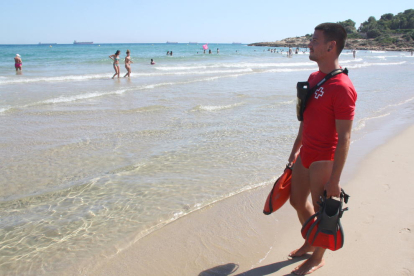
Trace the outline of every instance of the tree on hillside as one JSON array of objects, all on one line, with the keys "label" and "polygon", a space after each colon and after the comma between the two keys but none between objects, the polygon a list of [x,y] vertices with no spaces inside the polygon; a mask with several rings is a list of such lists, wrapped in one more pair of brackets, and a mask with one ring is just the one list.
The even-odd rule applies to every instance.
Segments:
[{"label": "tree on hillside", "polygon": [[345,21],[337,22],[337,23],[343,26],[345,29],[348,35],[349,34],[356,33],[357,31],[355,25],[356,24],[353,20],[349,19]]},{"label": "tree on hillside", "polygon": [[363,32],[366,33],[371,30],[377,29],[377,21],[374,16],[370,16],[367,21],[363,22],[360,26],[359,28],[359,32]]},{"label": "tree on hillside", "polygon": [[389,21],[387,20],[392,20],[394,16],[392,13],[388,13],[383,15],[382,15],[380,19],[380,20]]}]

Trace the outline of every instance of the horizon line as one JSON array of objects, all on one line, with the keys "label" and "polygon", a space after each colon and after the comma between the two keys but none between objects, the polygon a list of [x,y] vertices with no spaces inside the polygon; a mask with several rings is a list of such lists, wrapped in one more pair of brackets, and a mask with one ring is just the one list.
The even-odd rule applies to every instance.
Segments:
[{"label": "horizon line", "polygon": [[176,42],[169,42],[171,43],[163,42],[98,42],[94,42],[91,44],[84,44],[64,43],[58,43],[54,42],[46,43],[40,43],[41,44],[37,43],[0,43],[0,45],[50,45],[90,45],[111,44],[193,44],[191,45],[198,44],[196,45],[203,44],[228,44],[241,45],[252,44],[249,42],[250,43],[238,42]]}]

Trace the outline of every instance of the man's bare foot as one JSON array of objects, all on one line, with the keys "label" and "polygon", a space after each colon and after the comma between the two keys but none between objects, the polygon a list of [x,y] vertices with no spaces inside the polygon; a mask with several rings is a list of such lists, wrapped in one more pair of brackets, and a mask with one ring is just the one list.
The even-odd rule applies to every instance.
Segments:
[{"label": "man's bare foot", "polygon": [[289,254],[289,257],[300,257],[310,252],[314,252],[315,248],[305,241],[305,242],[300,248],[293,251]]},{"label": "man's bare foot", "polygon": [[293,270],[292,273],[296,275],[305,275],[310,274],[316,270],[324,266],[324,260],[318,258],[313,255],[310,258],[304,262]]}]

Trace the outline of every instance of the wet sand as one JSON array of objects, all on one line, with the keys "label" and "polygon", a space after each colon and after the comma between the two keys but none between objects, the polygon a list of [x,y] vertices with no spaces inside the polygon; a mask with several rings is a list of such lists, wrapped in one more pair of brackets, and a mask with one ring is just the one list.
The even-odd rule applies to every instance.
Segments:
[{"label": "wet sand", "polygon": [[[265,198],[272,186],[268,185],[235,196],[193,213],[170,224],[140,240],[128,248],[98,264],[91,265],[89,270],[81,272],[87,275],[245,275],[249,276],[264,275],[288,275],[304,258],[287,259],[288,253],[302,244],[303,240],[300,234],[300,224],[292,207],[288,203],[270,217],[263,215],[262,210]],[[345,233],[345,246],[336,252],[327,251],[325,255],[326,265],[312,275],[411,275],[414,271],[414,208],[411,203],[414,189],[411,173],[412,167],[414,124],[370,153],[343,186],[351,197],[348,205],[350,210],[344,214],[342,221]]]}]

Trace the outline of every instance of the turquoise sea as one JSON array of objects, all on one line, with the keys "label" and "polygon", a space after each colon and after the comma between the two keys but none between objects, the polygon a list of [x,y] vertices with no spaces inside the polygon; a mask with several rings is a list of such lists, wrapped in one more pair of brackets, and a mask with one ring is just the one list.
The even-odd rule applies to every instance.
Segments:
[{"label": "turquoise sea", "polygon": [[[241,192],[272,183],[285,165],[298,127],[295,111],[297,81],[306,81],[310,73],[317,70],[316,63],[309,61],[305,48],[291,58],[286,57],[286,48],[272,52],[267,48],[228,44],[208,44],[213,54],[203,54],[202,43],[196,44],[119,44],[61,45],[0,45],[0,131],[0,275],[59,275],[64,271],[88,262],[98,262],[105,256],[110,256],[169,223],[192,212]],[[358,51],[355,59],[346,49],[340,58],[340,65],[347,68],[358,93],[357,111],[353,129],[353,144],[368,137],[370,147],[382,143],[372,135],[379,129],[390,134],[414,119],[414,58],[407,52]],[[128,48],[133,61],[131,78],[110,79],[114,73],[110,56],[120,49],[122,61]],[[16,75],[13,58],[18,53],[23,59],[23,72]],[[125,75],[126,71],[121,61],[121,75]],[[167,56],[166,51],[173,51],[173,56]],[[154,59],[156,65],[150,65],[150,59]]]}]

